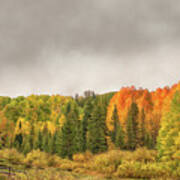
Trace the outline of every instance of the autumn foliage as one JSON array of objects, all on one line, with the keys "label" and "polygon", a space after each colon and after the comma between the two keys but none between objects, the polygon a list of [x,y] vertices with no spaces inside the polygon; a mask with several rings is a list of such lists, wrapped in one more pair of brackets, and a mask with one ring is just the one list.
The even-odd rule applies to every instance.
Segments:
[{"label": "autumn foliage", "polygon": [[[119,92],[97,95],[91,91],[86,91],[85,96],[67,97],[56,95],[33,95],[26,97],[21,96],[16,98],[0,97],[0,156],[5,162],[14,166],[21,165],[26,168],[30,168],[30,173],[34,167],[38,169],[47,168],[51,167],[53,171],[51,179],[59,179],[59,175],[55,178],[54,168],[70,171],[77,173],[94,172],[102,174],[107,177],[138,178],[150,178],[161,177],[164,179],[168,177],[175,179],[180,177],[180,132],[180,117],[180,82],[170,87],[159,88],[151,92],[146,89],[137,89],[133,87],[122,88]],[[36,179],[42,176],[40,173]],[[51,172],[47,171],[48,176]]]},{"label": "autumn foliage", "polygon": [[[127,118],[130,107],[133,102],[136,103],[139,111],[138,116],[138,126],[139,128],[143,122],[146,130],[146,131],[151,137],[152,138],[156,139],[160,125],[161,118],[164,113],[168,111],[169,111],[171,101],[176,91],[180,90],[180,83],[178,83],[169,88],[170,87],[159,88],[154,91],[151,92],[146,89],[136,89],[134,86],[130,87],[125,87],[123,88],[113,96],[110,102],[108,107],[106,119],[106,123],[107,127],[110,132],[114,131],[114,122],[113,115],[114,109],[116,106],[119,119],[119,121],[125,132],[126,130]],[[144,120],[142,123],[142,113],[144,113]]]}]

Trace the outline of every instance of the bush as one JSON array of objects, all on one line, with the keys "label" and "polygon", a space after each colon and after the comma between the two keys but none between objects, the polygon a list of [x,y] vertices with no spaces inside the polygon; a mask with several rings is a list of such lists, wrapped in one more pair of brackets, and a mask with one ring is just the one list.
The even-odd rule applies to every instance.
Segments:
[{"label": "bush", "polygon": [[98,155],[97,155],[93,158],[92,163],[91,165],[93,170],[100,171],[98,172],[104,173],[109,176],[110,175],[114,172],[115,172],[119,164],[121,164],[123,155],[124,153],[122,151],[112,150],[112,151]]},{"label": "bush", "polygon": [[83,162],[87,161],[85,154],[80,153],[78,154],[74,154],[73,157],[73,161],[79,162]]},{"label": "bush", "polygon": [[42,152],[39,150],[34,150],[27,154],[27,155],[24,161],[27,167],[46,168],[44,167],[58,167],[61,163],[61,158],[55,155],[51,155],[47,153],[43,152]]},{"label": "bush", "polygon": [[25,159],[25,161],[24,161],[27,166],[27,167],[31,167],[42,168],[48,167],[48,154],[44,152],[42,152],[39,150],[34,150],[29,153],[27,155]]},{"label": "bush", "polygon": [[72,171],[74,168],[74,162],[68,159],[62,159],[62,161],[59,167],[60,169],[65,170]]},{"label": "bush", "polygon": [[93,157],[92,153],[88,151],[84,153],[82,153],[74,154],[73,157],[73,161],[80,162],[86,162],[92,159]]},{"label": "bush", "polygon": [[16,165],[23,164],[24,156],[25,155],[23,155],[17,151],[17,150],[13,148],[14,149],[4,149],[0,150],[0,159],[4,160],[7,165]]},{"label": "bush", "polygon": [[48,166],[51,167],[59,167],[61,165],[62,161],[62,160],[59,156],[55,155],[50,155],[48,159]]},{"label": "bush", "polygon": [[114,176],[130,178],[145,178],[162,177],[170,177],[171,175],[171,173],[167,166],[165,166],[161,163],[150,163],[132,162],[124,162],[123,164],[119,165],[119,166],[116,173],[114,173]]},{"label": "bush", "polygon": [[157,158],[157,152],[154,150],[147,150],[149,149],[142,147],[144,148],[140,148],[135,151],[131,154],[132,161],[136,161],[144,163],[151,162],[155,162]]}]

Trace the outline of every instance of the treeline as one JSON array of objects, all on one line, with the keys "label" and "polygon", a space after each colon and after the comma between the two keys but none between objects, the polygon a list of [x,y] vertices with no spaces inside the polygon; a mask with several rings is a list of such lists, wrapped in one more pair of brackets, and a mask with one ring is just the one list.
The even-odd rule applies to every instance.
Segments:
[{"label": "treeline", "polygon": [[[149,149],[153,149],[155,148],[157,136],[153,137],[149,134],[146,128],[145,121],[145,113],[143,108],[141,114],[136,103],[132,102],[131,106],[129,107],[125,121],[125,127],[123,127],[123,125],[119,119],[118,112],[116,107],[115,105],[114,110],[111,119],[113,123],[113,130],[109,132],[111,138],[114,145],[119,148],[123,150],[134,150],[138,147],[146,147]],[[158,134],[157,130],[155,133]]]},{"label": "treeline", "polygon": [[0,120],[0,146],[1,148],[5,147],[10,148],[14,147],[25,154],[26,154],[34,149],[39,149],[42,151],[50,153],[55,153],[62,157],[67,157],[71,159],[73,154],[88,150],[94,153],[103,152],[107,150],[108,148],[106,137],[108,133],[105,122],[107,109],[108,104],[114,93],[110,93],[102,95],[97,95],[92,91],[86,91],[84,96],[80,96],[76,95],[75,98],[59,96],[60,95],[52,96],[43,95],[37,96],[33,95],[26,98],[22,97],[15,98],[3,97],[0,98],[0,105],[1,109]]},{"label": "treeline", "polygon": [[145,146],[151,149],[155,148],[157,143],[157,139],[161,125],[161,122],[165,114],[170,111],[171,103],[175,93],[180,90],[180,82],[171,87],[159,88],[156,90],[151,92],[146,89],[137,89],[133,86],[131,87],[123,88],[113,96],[108,107],[106,119],[106,123],[108,130],[112,135],[114,144],[122,149],[129,149],[133,150],[137,147],[141,146]]},{"label": "treeline", "polygon": [[109,93],[101,95],[97,95],[92,91],[86,91],[84,96],[66,97],[57,95],[51,96],[46,95],[11,98],[7,97],[0,97],[0,157],[10,164],[18,165],[17,163],[30,167],[41,168],[54,167],[59,169],[68,170],[78,173],[94,171],[112,178],[146,178],[179,179],[180,175],[180,83],[169,88],[159,89],[151,93],[147,90],[131,88],[122,88],[118,93]]},{"label": "treeline", "polygon": [[[127,88],[122,88],[118,93],[109,93],[101,95],[97,95],[92,91],[86,91],[83,96],[76,95],[75,97],[66,97],[58,95],[49,96],[47,95],[41,95],[39,96],[33,95],[26,97],[21,96],[16,98],[0,97],[0,148],[10,148],[14,147],[25,154],[28,153],[34,149],[38,149],[45,152],[53,154],[55,153],[64,158],[67,157],[71,159],[74,154],[90,151],[94,154],[104,152],[110,149],[117,148],[123,150],[129,150],[133,151],[140,147],[146,147],[149,149],[157,148],[157,142],[159,138],[159,130],[162,125],[167,123],[162,122],[166,114],[172,110],[171,105],[173,101],[174,94],[178,91],[180,91],[180,83],[170,88],[166,87],[162,89],[158,89],[152,93],[147,90],[139,89],[138,90],[133,87]],[[165,134],[164,130],[160,130],[160,134]],[[170,120],[174,118],[173,115],[169,117]],[[168,125],[165,131],[168,131]],[[176,112],[180,112],[178,108]],[[175,104],[178,105],[179,101]]]}]

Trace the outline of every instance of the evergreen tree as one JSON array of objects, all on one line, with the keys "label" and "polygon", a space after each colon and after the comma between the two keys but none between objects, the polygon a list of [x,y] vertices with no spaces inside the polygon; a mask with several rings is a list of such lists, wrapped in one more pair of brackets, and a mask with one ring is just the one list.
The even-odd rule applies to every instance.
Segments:
[{"label": "evergreen tree", "polygon": [[82,122],[83,139],[82,143],[83,145],[83,151],[85,151],[87,147],[86,148],[87,142],[87,133],[88,121],[90,120],[93,108],[92,101],[93,99],[92,98],[88,98],[88,100],[85,106],[84,110],[84,114]]},{"label": "evergreen tree", "polygon": [[52,140],[52,154],[58,153],[57,152],[57,148],[56,144],[57,138],[57,129],[53,135]]},{"label": "evergreen tree", "polygon": [[38,149],[42,151],[43,150],[42,145],[42,141],[43,139],[41,131],[39,129],[38,134],[36,140],[34,144],[34,149]]},{"label": "evergreen tree", "polygon": [[75,124],[75,128],[74,141],[74,153],[83,152],[84,150],[84,145],[83,130],[83,126],[82,122],[83,121],[77,120]]},{"label": "evergreen tree", "polygon": [[31,142],[30,144],[31,139],[30,141],[30,136],[26,135],[24,138],[23,143],[23,147],[22,145],[23,149],[22,147],[22,152],[25,154],[29,153],[32,149]]},{"label": "evergreen tree", "polygon": [[153,139],[150,133],[146,133],[144,140],[145,138],[145,146],[149,149],[153,149],[154,147]]},{"label": "evergreen tree", "polygon": [[145,123],[145,113],[143,108],[141,112],[140,127],[139,129],[140,133],[139,131],[140,137],[139,141],[141,141],[138,143],[142,146],[144,146],[146,144],[145,139],[146,134]]},{"label": "evergreen tree", "polygon": [[76,104],[72,109],[72,105],[70,103],[67,107],[66,114],[66,120],[63,126],[58,134],[57,141],[57,148],[58,155],[64,158],[65,157],[69,157],[67,158],[72,159],[72,156],[74,152],[74,134],[75,136],[74,129],[75,125],[74,125],[78,118],[77,115]]},{"label": "evergreen tree", "polygon": [[23,137],[21,133],[19,134],[17,134],[14,141],[14,147],[18,150],[19,150],[20,152],[21,148],[23,141]]},{"label": "evergreen tree", "polygon": [[66,153],[62,151],[61,152],[62,142],[62,129],[58,128],[60,129],[57,129],[56,134],[56,138],[55,142],[56,152],[59,156],[64,157],[65,157]]},{"label": "evergreen tree", "polygon": [[29,141],[31,149],[34,149],[34,141],[35,133],[34,124],[32,124],[31,127],[29,137]]},{"label": "evergreen tree", "polygon": [[131,150],[135,150],[135,149],[137,145],[137,138],[138,126],[137,122],[138,114],[138,108],[136,104],[136,103],[133,102],[130,107],[129,112],[128,110],[127,121],[126,129],[127,133],[127,148]]},{"label": "evergreen tree", "polygon": [[[23,137],[21,133],[21,132],[18,134],[16,134],[14,142],[14,147],[18,150],[19,150],[20,152],[21,148],[23,141]],[[21,126],[21,121],[19,124],[19,128],[21,131],[22,124]]]},{"label": "evergreen tree", "polygon": [[99,105],[95,105],[92,113],[92,117],[89,119],[88,124],[88,129],[87,142],[87,146],[89,150],[93,153],[97,153],[106,151],[107,149],[106,134],[105,123],[102,112],[101,107]]},{"label": "evergreen tree", "polygon": [[72,123],[70,119],[67,119],[62,128],[60,131],[59,137],[58,140],[59,140],[58,145],[59,145],[58,150],[58,154],[62,157],[64,158],[67,157],[70,159],[72,159],[73,151],[73,138],[74,138],[73,134],[73,130]]},{"label": "evergreen tree", "polygon": [[53,152],[53,137],[51,133],[48,133],[48,141],[47,148],[48,146],[47,152],[52,154]]},{"label": "evergreen tree", "polygon": [[43,131],[42,146],[43,151],[46,151],[44,152],[50,153],[52,149],[52,142],[51,135],[48,130],[47,126],[45,126]]},{"label": "evergreen tree", "polygon": [[115,104],[113,113],[112,118],[112,119],[114,123],[114,129],[112,133],[112,141],[115,143],[116,140],[117,130],[119,123],[119,119],[117,109]]},{"label": "evergreen tree", "polygon": [[125,145],[124,138],[124,132],[121,126],[119,125],[121,124],[117,125],[117,130],[115,139],[115,143],[116,147],[119,147],[120,149],[124,149]]}]

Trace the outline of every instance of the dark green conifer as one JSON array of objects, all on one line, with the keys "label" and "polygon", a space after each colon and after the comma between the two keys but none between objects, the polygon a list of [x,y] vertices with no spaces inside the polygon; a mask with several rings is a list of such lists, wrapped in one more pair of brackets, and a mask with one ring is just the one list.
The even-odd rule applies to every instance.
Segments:
[{"label": "dark green conifer", "polygon": [[24,138],[23,145],[22,152],[25,154],[29,153],[32,149],[32,147],[30,143],[30,136],[28,135],[27,134]]},{"label": "dark green conifer", "polygon": [[137,139],[138,125],[137,121],[138,115],[138,108],[136,104],[136,103],[133,102],[130,107],[129,112],[128,110],[127,121],[126,129],[127,133],[127,148],[130,150],[135,150],[135,149],[137,145]]},{"label": "dark green conifer", "polygon": [[112,133],[112,140],[115,144],[116,138],[118,125],[119,123],[119,119],[116,106],[114,106],[114,109],[112,119],[114,123],[114,129]]},{"label": "dark green conifer", "polygon": [[66,110],[66,120],[63,126],[58,134],[57,139],[57,148],[58,155],[64,158],[65,157],[69,157],[67,158],[72,159],[72,156],[74,152],[74,137],[75,133],[74,132],[75,126],[75,122],[78,118],[77,116],[77,112],[76,105],[73,106],[69,103]]},{"label": "dark green conifer", "polygon": [[151,135],[148,133],[146,133],[145,138],[145,146],[149,149],[153,149],[154,147],[153,139]]},{"label": "dark green conifer", "polygon": [[43,136],[42,138],[42,133],[39,129],[36,140],[34,144],[34,149],[38,149],[42,151],[43,150],[42,145]]},{"label": "dark green conifer", "polygon": [[88,129],[87,142],[87,146],[89,150],[93,153],[97,153],[106,151],[107,149],[106,134],[105,123],[102,112],[101,108],[102,107],[98,105],[94,105],[94,108],[92,113],[92,117],[89,119],[88,124]]},{"label": "dark green conifer", "polygon": [[42,145],[42,147],[43,151],[44,151],[48,153],[50,150],[49,143],[50,137],[49,136],[49,132],[47,126],[45,126],[43,132]]},{"label": "dark green conifer", "polygon": [[88,122],[91,117],[92,112],[93,108],[92,102],[92,98],[89,98],[85,106],[84,111],[84,116],[82,122],[83,138],[83,143],[82,141],[83,145],[83,151],[85,151],[87,147],[86,148],[87,142],[87,132]]},{"label": "dark green conifer", "polygon": [[74,153],[83,152],[84,150],[84,145],[83,130],[83,126],[82,122],[83,121],[77,120],[75,124],[75,128],[74,141]]},{"label": "dark green conifer", "polygon": [[117,127],[117,130],[115,139],[115,143],[116,147],[119,147],[120,149],[124,149],[125,145],[124,138],[124,132],[121,126],[120,127],[120,123]]},{"label": "dark green conifer", "polygon": [[57,130],[56,130],[52,137],[52,154],[57,153],[57,148],[56,144],[57,138]]},{"label": "dark green conifer", "polygon": [[142,109],[140,122],[139,135],[140,133],[139,144],[142,146],[146,145],[145,144],[146,128],[145,130],[145,114],[144,109]]}]

